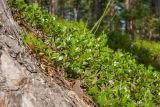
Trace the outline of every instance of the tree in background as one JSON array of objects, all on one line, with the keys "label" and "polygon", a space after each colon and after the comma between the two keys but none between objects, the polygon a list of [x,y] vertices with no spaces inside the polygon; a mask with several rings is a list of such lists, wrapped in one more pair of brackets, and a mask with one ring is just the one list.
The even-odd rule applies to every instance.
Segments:
[{"label": "tree in background", "polygon": [[92,9],[92,13],[93,19],[92,18],[93,22],[96,22],[99,18],[100,14],[101,16],[102,10],[102,5],[101,0],[93,0],[93,4],[92,7],[93,5]]},{"label": "tree in background", "polygon": [[[154,15],[155,13],[156,17],[159,19],[159,23],[160,21],[160,0],[151,0],[152,11]],[[157,30],[158,34],[159,32],[159,37],[160,35],[160,23],[158,27]]]},{"label": "tree in background", "polygon": [[[133,39],[133,34],[134,36],[133,31],[134,27],[133,29],[134,23],[134,18],[132,17],[127,18],[129,19],[125,19],[127,20],[126,25],[126,31],[130,36],[131,34]],[[133,11],[136,6],[135,2],[136,4],[136,0],[125,0],[125,8],[128,13],[132,11],[132,9]]]},{"label": "tree in background", "polygon": [[58,4],[58,0],[50,0],[49,12],[53,14],[56,13]]},{"label": "tree in background", "polygon": [[160,0],[151,0],[151,2],[153,13],[157,14],[155,15],[158,16],[160,17]]}]

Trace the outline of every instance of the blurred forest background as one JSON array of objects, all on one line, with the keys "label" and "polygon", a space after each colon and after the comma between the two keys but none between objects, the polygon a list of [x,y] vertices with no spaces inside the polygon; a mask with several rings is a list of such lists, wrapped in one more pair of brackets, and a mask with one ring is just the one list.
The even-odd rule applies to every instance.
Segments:
[{"label": "blurred forest background", "polygon": [[[89,26],[94,29],[94,25],[98,25],[98,31],[105,31],[123,33],[128,34],[130,38],[135,39],[135,38],[139,38],[151,40],[159,40],[160,36],[160,0],[24,0],[28,3],[32,3],[35,2],[39,3],[39,5],[47,11],[53,14],[55,14],[62,18],[64,18],[70,21],[77,21],[82,20],[86,22],[87,22],[88,26]],[[100,21],[96,24],[95,24],[98,20]]]}]

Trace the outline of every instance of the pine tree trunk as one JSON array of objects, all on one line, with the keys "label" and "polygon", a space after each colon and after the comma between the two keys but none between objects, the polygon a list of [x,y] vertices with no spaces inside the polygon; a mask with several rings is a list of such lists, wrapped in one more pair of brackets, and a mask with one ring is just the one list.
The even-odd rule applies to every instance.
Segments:
[{"label": "pine tree trunk", "polygon": [[101,7],[102,9],[100,2],[100,0],[93,0],[93,13],[92,11],[93,18],[93,22],[96,22],[98,19],[101,12]]},{"label": "pine tree trunk", "polygon": [[[152,0],[151,3],[153,14],[155,14],[159,19],[160,21],[160,0]],[[159,27],[158,26],[157,30],[160,36],[160,24]]]},{"label": "pine tree trunk", "polygon": [[[130,38],[134,39],[134,34],[133,30],[134,28],[134,24],[133,20],[128,20],[126,24],[126,32],[129,34]],[[132,10],[134,8],[136,1],[137,0],[125,0],[125,7],[128,12]]]},{"label": "pine tree trunk", "polygon": [[156,15],[160,17],[160,0],[152,0],[152,5],[153,11]]},{"label": "pine tree trunk", "polygon": [[49,8],[51,9],[49,9],[50,13],[55,14],[57,10],[58,0],[50,0],[50,4]]}]

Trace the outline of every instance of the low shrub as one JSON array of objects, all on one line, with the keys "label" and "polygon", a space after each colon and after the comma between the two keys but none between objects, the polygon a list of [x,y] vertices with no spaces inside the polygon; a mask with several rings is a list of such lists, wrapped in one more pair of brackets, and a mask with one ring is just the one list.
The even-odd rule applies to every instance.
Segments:
[{"label": "low shrub", "polygon": [[120,49],[121,49],[125,52],[129,52],[130,53],[137,59],[139,63],[142,63],[146,65],[147,66],[152,65],[154,68],[159,69],[160,69],[160,43],[151,41],[136,39],[137,40],[130,40],[128,35],[122,34],[119,32],[110,32],[108,36],[108,42],[107,42],[109,47],[115,50]]},{"label": "low shrub", "polygon": [[156,68],[160,69],[160,43],[156,42],[149,41],[145,40],[135,40],[132,45],[131,48],[131,52],[135,55],[136,55],[138,60],[143,63],[147,65],[151,65],[155,67]]},{"label": "low shrub", "polygon": [[131,44],[132,44],[132,40],[130,39],[128,35],[124,34],[121,34],[123,33],[116,31],[118,32],[109,32],[108,36],[107,34],[108,38],[108,46],[113,49],[116,50],[118,49],[127,50],[125,51],[130,50]]}]

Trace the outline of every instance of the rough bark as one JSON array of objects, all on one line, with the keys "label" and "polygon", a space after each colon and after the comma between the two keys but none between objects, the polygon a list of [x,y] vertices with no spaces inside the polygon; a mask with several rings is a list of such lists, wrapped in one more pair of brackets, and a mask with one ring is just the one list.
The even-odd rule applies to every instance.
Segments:
[{"label": "rough bark", "polygon": [[55,83],[41,72],[37,65],[37,60],[30,55],[29,55],[25,49],[25,48],[21,42],[20,33],[19,34],[19,29],[13,19],[6,2],[5,0],[0,0],[0,107],[87,107],[87,105],[72,91],[65,89],[61,87]]}]

